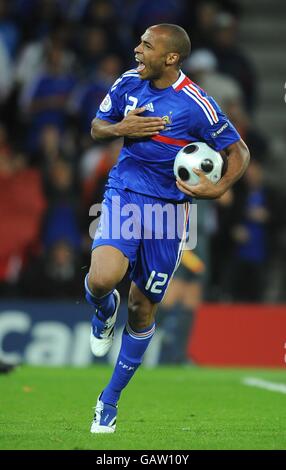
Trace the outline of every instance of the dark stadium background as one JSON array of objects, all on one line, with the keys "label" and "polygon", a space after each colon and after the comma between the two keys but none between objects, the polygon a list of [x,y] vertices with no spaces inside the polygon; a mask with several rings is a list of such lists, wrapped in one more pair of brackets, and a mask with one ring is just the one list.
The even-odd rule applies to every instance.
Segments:
[{"label": "dark stadium background", "polygon": [[[244,178],[220,200],[200,203],[199,245],[195,252],[199,259],[190,261],[195,281],[190,288],[194,289],[195,303],[188,321],[171,317],[167,319],[160,313],[157,337],[146,357],[146,364],[190,362],[199,365],[240,365],[285,367],[286,343],[286,281],[285,92],[285,1],[250,1],[124,0],[0,0],[0,328],[0,358],[3,363],[19,363],[57,365],[87,365],[92,361],[88,344],[89,323],[91,311],[84,301],[83,279],[89,265],[90,247],[89,226],[93,219],[89,214],[90,206],[101,200],[106,177],[118,154],[121,142],[99,145],[91,140],[90,122],[110,86],[122,72],[134,66],[133,49],[147,26],[161,22],[178,23],[187,30],[192,40],[192,55],[183,70],[211,94],[227,113],[250,148],[252,161]],[[120,285],[123,298],[119,328],[126,317],[127,279]],[[181,339],[186,348],[186,355],[175,356]],[[107,359],[114,361],[115,351]],[[206,266],[202,274],[200,265]],[[189,326],[187,338],[185,324]]]}]

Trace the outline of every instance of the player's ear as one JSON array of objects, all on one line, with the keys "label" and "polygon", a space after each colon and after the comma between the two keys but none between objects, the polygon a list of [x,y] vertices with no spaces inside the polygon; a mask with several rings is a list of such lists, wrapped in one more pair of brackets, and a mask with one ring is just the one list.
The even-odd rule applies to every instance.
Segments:
[{"label": "player's ear", "polygon": [[179,59],[179,54],[177,53],[170,52],[172,53],[168,53],[166,57],[166,65],[173,65],[177,63],[178,63]]}]

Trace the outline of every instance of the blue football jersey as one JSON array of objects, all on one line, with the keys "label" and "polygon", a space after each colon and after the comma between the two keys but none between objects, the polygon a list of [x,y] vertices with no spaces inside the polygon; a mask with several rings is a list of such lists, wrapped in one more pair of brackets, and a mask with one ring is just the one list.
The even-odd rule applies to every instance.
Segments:
[{"label": "blue football jersey", "polygon": [[200,141],[205,142],[217,151],[221,150],[240,139],[239,134],[217,104],[214,99],[210,97],[181,71],[178,80],[170,87],[163,89],[154,88],[150,81],[141,79],[135,68],[123,74],[113,85],[102,102],[96,115],[99,119],[114,123],[121,121],[128,112],[136,108],[145,106],[146,110],[140,116],[162,117],[166,124],[165,128],[157,135],[150,138],[131,139],[125,138],[117,163],[110,172],[107,187],[130,190],[138,193],[176,202],[182,202],[190,199],[185,194],[178,190],[173,170],[174,160],[179,149],[191,142]]}]

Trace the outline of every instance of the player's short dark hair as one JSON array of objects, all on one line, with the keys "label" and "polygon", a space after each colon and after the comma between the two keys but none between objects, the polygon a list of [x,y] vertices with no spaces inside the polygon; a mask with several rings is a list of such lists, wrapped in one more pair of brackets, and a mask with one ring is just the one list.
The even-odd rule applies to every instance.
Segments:
[{"label": "player's short dark hair", "polygon": [[162,23],[162,24],[153,25],[167,32],[169,37],[168,48],[170,52],[177,52],[180,56],[179,65],[186,59],[187,59],[190,54],[191,50],[191,42],[189,37],[186,31],[181,27],[175,24]]}]

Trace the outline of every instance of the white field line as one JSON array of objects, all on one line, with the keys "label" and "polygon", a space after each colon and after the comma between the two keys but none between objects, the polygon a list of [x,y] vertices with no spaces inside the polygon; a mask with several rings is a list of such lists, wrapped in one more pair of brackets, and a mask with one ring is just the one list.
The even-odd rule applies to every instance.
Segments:
[{"label": "white field line", "polygon": [[242,381],[243,384],[248,386],[257,387],[262,389],[281,393],[286,394],[286,384],[276,383],[253,377],[245,377]]}]

